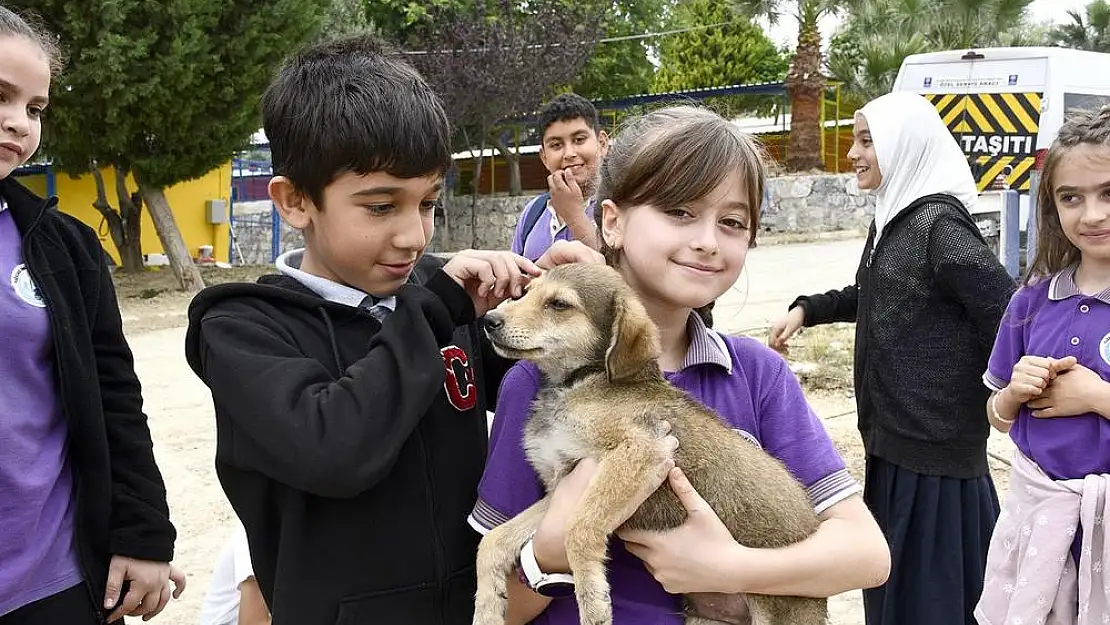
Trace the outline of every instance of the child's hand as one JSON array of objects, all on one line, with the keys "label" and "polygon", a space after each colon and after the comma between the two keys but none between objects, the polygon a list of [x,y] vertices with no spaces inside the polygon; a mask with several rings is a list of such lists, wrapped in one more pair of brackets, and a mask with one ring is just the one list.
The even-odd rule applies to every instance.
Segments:
[{"label": "child's hand", "polygon": [[1075,365],[1076,361],[1074,357],[1059,359],[1026,355],[1022,357],[1014,367],[1010,382],[1006,389],[1011,398],[1020,404],[1024,404],[1040,396],[1056,377],[1058,373]]},{"label": "child's hand", "polygon": [[556,240],[543,256],[538,259],[536,263],[542,270],[550,269],[558,265],[574,263],[605,264],[605,259],[601,254],[592,248],[578,241]]},{"label": "child's hand", "polygon": [[520,297],[529,280],[541,273],[539,268],[528,259],[510,252],[492,251],[465,250],[455,254],[441,269],[466,290],[473,300],[476,316],[481,317],[506,299],[513,297]]},{"label": "child's hand", "polygon": [[555,170],[548,176],[548,183],[552,206],[559,217],[565,222],[569,222],[584,215],[584,194],[574,178],[573,168]]},{"label": "child's hand", "polygon": [[[534,551],[538,562],[545,573],[570,572],[565,549],[565,529],[598,468],[597,459],[586,458],[579,461],[571,472],[559,480],[551,496],[548,509],[534,536]],[[665,458],[649,481],[635,494],[636,504],[634,510],[663,484],[674,467],[673,454],[679,444],[678,440],[670,434],[671,425],[664,420],[659,426],[659,446]]]},{"label": "child's hand", "polygon": [[788,340],[802,328],[805,322],[805,311],[803,307],[797,306],[789,311],[786,315],[775,322],[771,327],[768,339],[768,346],[783,355],[788,355],[789,351]]},{"label": "child's hand", "polygon": [[[170,581],[174,584],[173,598],[178,598],[185,589],[185,575],[169,563],[147,561],[119,556],[113,556],[110,562],[104,605],[106,609],[115,608],[106,621],[110,623],[115,622],[125,616],[142,616],[144,621],[149,620],[161,612],[171,598]],[[120,595],[124,582],[130,582],[129,591],[121,599]]]},{"label": "child's hand", "polygon": [[1059,370],[1059,373],[1043,393],[1028,403],[1034,417],[1043,418],[1065,417],[1076,416],[1096,411],[1101,404],[1100,397],[1107,393],[1108,385],[1097,372],[1075,363],[1075,358],[1069,358],[1072,362],[1069,368]]},{"label": "child's hand", "polygon": [[738,544],[715,512],[697,492],[681,470],[676,468],[671,471],[669,478],[671,487],[686,509],[687,519],[680,527],[667,531],[630,530],[619,532],[618,536],[625,541],[628,551],[642,560],[655,578],[668,592],[675,594],[699,592],[736,593],[736,585],[733,579],[734,561],[745,548]]}]

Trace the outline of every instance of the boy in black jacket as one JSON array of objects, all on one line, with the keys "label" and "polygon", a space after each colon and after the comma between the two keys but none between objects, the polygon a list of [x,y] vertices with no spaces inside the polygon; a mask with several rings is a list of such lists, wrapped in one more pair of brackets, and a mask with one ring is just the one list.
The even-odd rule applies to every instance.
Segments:
[{"label": "boy in black jacket", "polygon": [[[367,37],[354,37],[318,45],[288,60],[262,99],[262,113],[275,164],[269,192],[284,220],[305,233],[305,247],[278,258],[279,275],[262,277],[257,284],[222,285],[205,290],[192,302],[186,348],[188,363],[213,392],[218,432],[216,467],[224,490],[245,527],[258,582],[276,625],[340,623],[468,624],[472,620],[477,538],[464,521],[474,501],[486,454],[486,413],[507,365],[488,350],[475,318],[522,288],[540,269],[528,260],[508,252],[461,252],[446,263],[425,255],[444,172],[450,163],[449,126],[437,96],[411,67]],[[564,246],[552,251],[569,261],[594,257],[592,251]]]}]

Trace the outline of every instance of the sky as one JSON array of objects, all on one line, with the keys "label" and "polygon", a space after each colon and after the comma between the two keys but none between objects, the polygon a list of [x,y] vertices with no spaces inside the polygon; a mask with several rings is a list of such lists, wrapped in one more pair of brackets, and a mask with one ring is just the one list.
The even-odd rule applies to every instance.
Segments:
[{"label": "sky", "polygon": [[[1034,22],[1049,21],[1061,22],[1068,19],[1067,11],[1070,9],[1077,10],[1082,14],[1084,8],[1090,0],[1035,0],[1028,7]],[[776,43],[793,45],[796,41],[797,31],[796,22],[790,19],[781,19],[778,24],[770,29],[769,35]],[[823,40],[827,41],[836,28],[838,22],[837,18],[826,18],[821,25]]]}]

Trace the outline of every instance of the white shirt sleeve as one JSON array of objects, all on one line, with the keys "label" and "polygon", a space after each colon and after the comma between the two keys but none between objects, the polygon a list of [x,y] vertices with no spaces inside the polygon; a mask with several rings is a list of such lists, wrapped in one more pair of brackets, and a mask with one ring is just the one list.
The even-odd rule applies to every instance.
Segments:
[{"label": "white shirt sleeve", "polygon": [[201,607],[200,625],[233,625],[237,622],[240,599],[240,585],[254,574],[245,532],[242,524],[237,522],[221,551],[213,571],[212,581]]},{"label": "white shirt sleeve", "polygon": [[234,573],[234,584],[236,588],[253,576],[253,567],[249,551],[249,547],[245,530],[240,522],[237,527],[231,540],[232,544],[233,569]]}]

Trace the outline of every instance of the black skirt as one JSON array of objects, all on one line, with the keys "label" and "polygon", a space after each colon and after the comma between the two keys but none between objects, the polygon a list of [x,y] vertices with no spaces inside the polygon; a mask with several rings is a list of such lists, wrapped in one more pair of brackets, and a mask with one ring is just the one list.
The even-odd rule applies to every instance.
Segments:
[{"label": "black skirt", "polygon": [[864,499],[885,535],[891,550],[892,564],[888,582],[881,587],[863,591],[866,625],[975,625],[973,612],[982,590],[988,546],[999,511],[998,496],[989,474],[977,478],[965,479],[919,474],[869,454],[867,458]]}]

